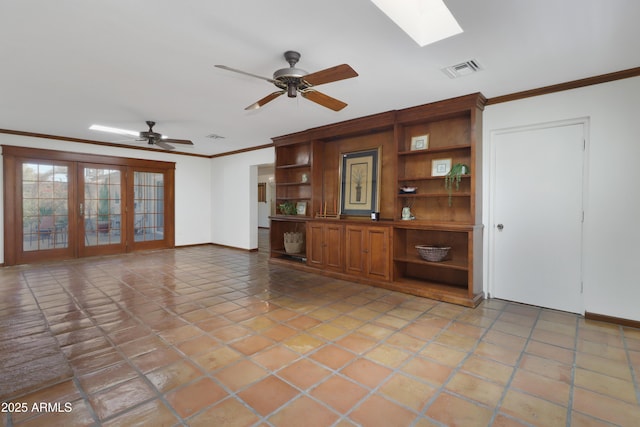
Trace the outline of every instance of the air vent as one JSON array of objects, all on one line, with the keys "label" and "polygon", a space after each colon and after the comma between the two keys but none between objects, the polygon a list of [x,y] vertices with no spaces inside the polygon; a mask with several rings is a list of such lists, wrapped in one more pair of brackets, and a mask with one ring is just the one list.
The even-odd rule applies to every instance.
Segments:
[{"label": "air vent", "polygon": [[214,133],[207,135],[206,134],[206,138],[217,139],[223,139],[226,137],[216,134],[212,134]]},{"label": "air vent", "polygon": [[456,78],[477,72],[481,70],[482,68],[478,62],[474,59],[465,62],[444,68],[442,70],[445,74],[451,78]]}]

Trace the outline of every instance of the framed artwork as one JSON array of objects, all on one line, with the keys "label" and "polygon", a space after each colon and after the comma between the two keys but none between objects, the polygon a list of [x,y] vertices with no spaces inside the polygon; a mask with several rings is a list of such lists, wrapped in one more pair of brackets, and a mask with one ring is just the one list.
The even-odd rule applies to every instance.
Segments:
[{"label": "framed artwork", "polygon": [[364,216],[369,217],[373,211],[379,211],[379,181],[380,171],[379,164],[381,147],[363,151],[340,154],[342,157],[340,165],[340,213],[345,215]]},{"label": "framed artwork", "polygon": [[306,215],[307,203],[308,202],[297,202],[296,207],[297,215]]},{"label": "framed artwork", "polygon": [[432,162],[432,176],[444,176],[448,174],[451,169],[452,159],[448,158],[449,159],[434,159]]},{"label": "framed artwork", "polygon": [[415,136],[411,138],[411,145],[410,150],[412,151],[419,150],[423,150],[428,148],[429,134],[424,135],[420,136]]}]

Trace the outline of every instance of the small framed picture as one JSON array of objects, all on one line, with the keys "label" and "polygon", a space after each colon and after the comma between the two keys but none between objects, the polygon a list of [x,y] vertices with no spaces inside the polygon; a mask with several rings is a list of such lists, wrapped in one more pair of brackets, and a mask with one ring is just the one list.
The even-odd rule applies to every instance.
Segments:
[{"label": "small framed picture", "polygon": [[429,134],[424,135],[420,136],[415,136],[411,138],[411,145],[410,150],[412,151],[419,150],[423,150],[428,148]]},{"label": "small framed picture", "polygon": [[434,159],[432,162],[432,176],[444,176],[448,174],[451,169],[452,159],[448,158],[449,159]]},{"label": "small framed picture", "polygon": [[308,202],[297,202],[296,206],[297,214],[298,215],[306,215],[307,203]]}]

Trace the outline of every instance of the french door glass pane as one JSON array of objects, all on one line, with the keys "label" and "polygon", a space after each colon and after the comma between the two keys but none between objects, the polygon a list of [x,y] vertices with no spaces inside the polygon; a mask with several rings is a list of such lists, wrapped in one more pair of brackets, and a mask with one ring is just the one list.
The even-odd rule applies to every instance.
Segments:
[{"label": "french door glass pane", "polygon": [[29,251],[48,250],[68,247],[68,187],[69,167],[61,165],[57,165],[52,162],[30,162],[22,164],[22,213],[23,235],[23,251]]},{"label": "french door glass pane", "polygon": [[134,205],[135,209],[134,224],[134,240],[137,242],[143,241],[160,240],[164,240],[164,174],[160,173],[142,172],[134,172]]},{"label": "french door glass pane", "polygon": [[85,246],[94,246],[116,244],[121,243],[121,201],[120,197],[121,183],[121,171],[102,168],[84,168],[84,198]]}]

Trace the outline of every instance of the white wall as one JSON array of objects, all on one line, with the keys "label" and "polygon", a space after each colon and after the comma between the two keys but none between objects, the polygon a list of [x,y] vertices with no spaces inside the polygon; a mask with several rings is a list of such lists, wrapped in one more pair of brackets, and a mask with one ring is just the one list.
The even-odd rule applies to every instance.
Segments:
[{"label": "white wall", "polygon": [[257,187],[258,177],[257,173],[258,165],[274,162],[274,148],[266,148],[259,150],[251,151],[230,156],[225,156],[211,159],[212,205],[212,214],[211,218],[212,236],[211,241],[216,244],[246,249],[254,249],[258,247],[257,236],[258,220]]},{"label": "white wall", "polygon": [[[210,176],[211,160],[206,158],[178,155],[160,151],[156,152],[70,142],[14,135],[0,134],[0,144],[54,150],[133,158],[141,158],[152,160],[176,162],[175,179],[175,242],[176,246],[204,243],[209,243],[211,239],[211,186]],[[0,244],[0,262],[4,262],[4,247]],[[4,240],[3,228],[0,228],[0,242]],[[0,215],[4,214],[1,200],[0,202]],[[0,161],[0,171],[3,165]]]},{"label": "white wall", "polygon": [[[640,259],[640,228],[637,223],[640,218],[640,168],[638,164],[640,157],[640,76],[594,86],[488,106],[484,111],[483,132],[484,185],[483,222],[486,231],[490,226],[489,179],[491,144],[490,136],[493,130],[586,117],[590,119],[585,208],[583,259],[584,305],[587,312],[640,321],[640,278],[638,266]],[[489,266],[491,261],[487,249],[492,242],[485,241],[484,292],[490,287]]]}]

